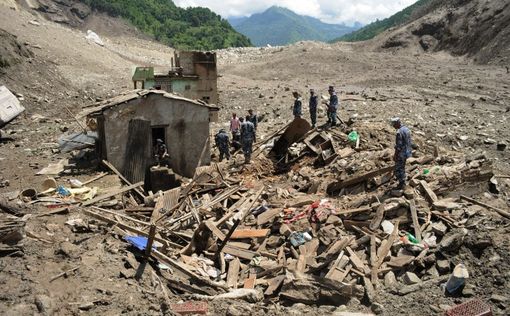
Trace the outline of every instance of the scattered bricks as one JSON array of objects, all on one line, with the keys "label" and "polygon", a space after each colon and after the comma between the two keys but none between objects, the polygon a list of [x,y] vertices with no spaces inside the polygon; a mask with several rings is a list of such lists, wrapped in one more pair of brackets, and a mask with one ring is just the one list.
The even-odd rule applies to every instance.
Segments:
[{"label": "scattered bricks", "polygon": [[450,270],[450,265],[448,260],[438,260],[436,263],[436,265],[437,269],[440,274],[445,274],[449,272]]},{"label": "scattered bricks", "polygon": [[176,313],[181,315],[200,314],[207,314],[208,310],[208,306],[207,302],[197,301],[188,301],[188,302],[176,304],[171,304],[170,306],[172,311]]},{"label": "scattered bricks", "polygon": [[435,234],[439,236],[444,236],[446,233],[448,229],[446,225],[441,221],[440,221],[438,222],[437,222],[432,225],[432,229]]},{"label": "scattered bricks", "polygon": [[404,282],[408,285],[416,284],[421,283],[421,279],[415,274],[411,272],[406,272],[403,278]]},{"label": "scattered bricks", "polygon": [[465,297],[473,297],[475,294],[475,290],[476,286],[471,284],[467,284],[462,290],[462,295]]}]

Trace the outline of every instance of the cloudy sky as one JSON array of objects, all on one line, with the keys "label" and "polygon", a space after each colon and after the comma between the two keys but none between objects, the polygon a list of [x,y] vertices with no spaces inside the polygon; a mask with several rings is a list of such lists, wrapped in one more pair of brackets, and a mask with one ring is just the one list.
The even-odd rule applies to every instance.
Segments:
[{"label": "cloudy sky", "polygon": [[351,24],[355,22],[360,22],[366,24],[375,20],[387,17],[416,2],[416,0],[173,0],[177,5],[182,7],[197,6],[207,7],[225,18],[243,16],[248,16],[252,14],[261,12],[274,5],[285,7],[299,14],[312,16],[320,19],[324,22],[338,24],[342,23]]}]

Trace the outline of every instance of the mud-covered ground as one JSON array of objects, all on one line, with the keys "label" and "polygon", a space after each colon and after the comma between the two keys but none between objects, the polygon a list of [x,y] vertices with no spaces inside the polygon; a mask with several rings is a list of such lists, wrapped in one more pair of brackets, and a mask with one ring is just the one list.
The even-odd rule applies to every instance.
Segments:
[{"label": "mud-covered ground", "polygon": [[[496,174],[510,174],[509,150],[497,151],[497,144],[510,143],[508,120],[510,113],[510,75],[504,67],[475,65],[469,60],[440,53],[412,55],[368,51],[363,45],[343,44],[330,45],[306,42],[286,47],[219,50],[221,124],[213,124],[212,134],[220,126],[225,126],[232,111],[243,116],[250,107],[264,118],[259,129],[260,138],[291,120],[292,90],[301,91],[306,101],[308,89],[313,88],[325,96],[328,85],[334,85],[341,94],[357,95],[360,100],[341,102],[340,118],[380,123],[399,115],[412,132],[451,152],[464,155],[482,152],[493,160]],[[33,56],[19,56],[20,63],[0,70],[0,82],[19,95],[27,112],[2,130],[4,138],[0,144],[0,184],[7,179],[8,185],[0,188],[0,194],[38,186],[44,178],[34,174],[48,164],[70,156],[54,150],[56,139],[65,129],[80,130],[66,108],[76,115],[84,105],[131,88],[131,70],[136,65],[166,65],[169,49],[147,40],[129,36],[126,32],[109,36],[107,27],[101,27],[105,47],[87,43],[83,33],[45,20],[34,11],[7,2],[7,6],[0,4],[0,28],[17,36],[17,42],[33,52]],[[135,272],[126,260],[130,252],[115,230],[88,218],[88,231],[76,233],[65,223],[70,219],[87,217],[78,213],[28,218],[26,230],[32,234],[24,240],[24,256],[4,257],[0,262],[0,313],[11,315],[31,315],[37,312],[59,315],[100,314],[158,315],[166,312],[167,301],[152,267],[148,265],[139,282],[128,276]],[[481,221],[471,229],[468,241],[448,259],[454,264],[461,262],[470,266],[470,284],[474,285],[473,296],[488,300],[495,294],[510,298],[508,222],[487,211]],[[439,286],[432,286],[406,296],[398,296],[381,288],[378,301],[384,306],[383,315],[429,315],[440,313],[441,309],[468,300],[468,297],[446,297]],[[283,306],[276,302],[266,302],[253,305],[240,301],[211,302],[211,315],[273,315],[296,314],[325,315],[343,311],[370,311],[362,302],[352,300],[347,307]],[[479,196],[486,202],[507,210],[509,179],[500,179],[500,197],[486,193]],[[508,314],[507,302],[491,301],[496,315]],[[63,178],[91,179],[97,171],[86,170]],[[96,184],[102,188],[118,185],[113,179],[105,178]],[[53,276],[75,267],[80,267],[68,276],[49,281]],[[110,25],[102,20],[94,16],[97,26]],[[186,299],[169,294],[171,302]],[[48,210],[34,208],[35,214]],[[387,148],[393,144],[375,144]],[[362,142],[370,139],[361,134]],[[325,122],[324,116],[319,114],[319,120]]]}]

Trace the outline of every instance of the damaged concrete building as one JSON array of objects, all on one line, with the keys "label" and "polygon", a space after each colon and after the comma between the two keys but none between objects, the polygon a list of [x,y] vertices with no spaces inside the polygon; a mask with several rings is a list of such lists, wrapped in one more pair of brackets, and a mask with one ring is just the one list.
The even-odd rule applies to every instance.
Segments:
[{"label": "damaged concrete building", "polygon": [[154,154],[154,146],[157,139],[162,139],[167,146],[170,157],[171,167],[175,173],[187,177],[192,177],[198,164],[204,165],[210,162],[209,126],[210,118],[216,114],[218,108],[202,102],[185,98],[159,90],[138,90],[95,104],[81,113],[81,117],[95,118],[97,122],[98,140],[97,148],[101,158],[107,160],[121,172],[131,182],[144,181],[149,167],[155,163]]},{"label": "damaged concrete building", "polygon": [[218,76],[216,62],[216,53],[195,51],[185,51],[181,52],[175,52],[171,60],[171,68],[137,67],[132,78],[135,89],[139,88],[146,89],[154,88],[177,94],[186,98],[201,100],[209,104],[217,104],[218,98],[217,80]]}]

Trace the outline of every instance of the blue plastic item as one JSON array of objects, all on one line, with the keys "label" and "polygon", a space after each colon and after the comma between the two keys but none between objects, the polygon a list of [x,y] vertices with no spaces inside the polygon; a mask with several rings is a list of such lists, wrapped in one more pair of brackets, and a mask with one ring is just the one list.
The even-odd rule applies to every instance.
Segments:
[{"label": "blue plastic item", "polygon": [[59,185],[56,190],[57,193],[61,196],[70,196],[71,194],[71,193],[68,189],[61,185]]},{"label": "blue plastic item", "polygon": [[[146,249],[147,241],[148,243],[148,239],[147,237],[139,236],[125,236],[124,239],[129,243],[138,249],[143,251],[144,250]],[[156,250],[156,246],[153,244],[152,248]]]}]

